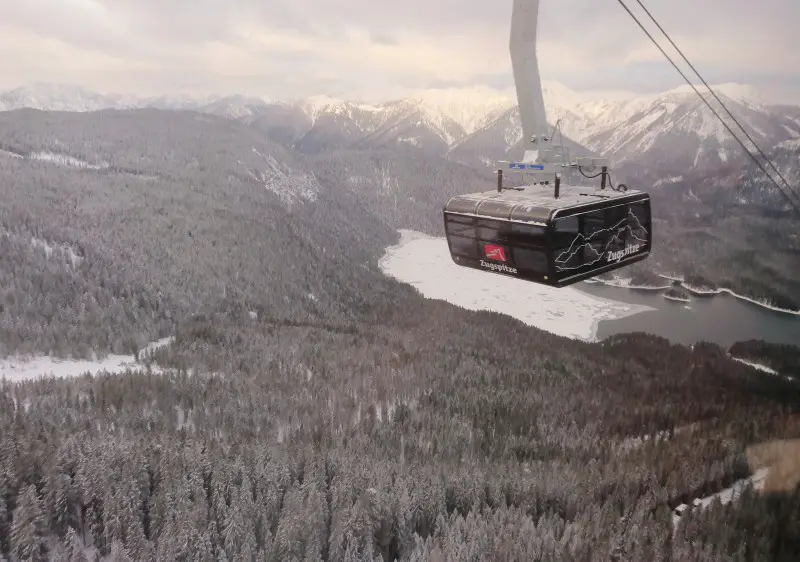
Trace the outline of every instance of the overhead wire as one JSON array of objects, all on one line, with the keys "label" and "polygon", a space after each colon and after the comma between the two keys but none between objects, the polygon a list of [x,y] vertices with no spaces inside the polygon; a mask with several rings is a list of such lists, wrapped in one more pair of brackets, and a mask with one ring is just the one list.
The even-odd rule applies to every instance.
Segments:
[{"label": "overhead wire", "polygon": [[762,157],[771,167],[784,183],[787,189],[792,191],[792,187],[789,183],[755,141],[728,108],[681,50],[675,43],[667,32],[663,28],[658,21],[647,8],[641,0],[635,0],[658,28],[687,64],[702,82],[720,105],[726,112],[733,122],[740,128],[747,138],[753,145]]},{"label": "overhead wire", "polygon": [[[670,63],[708,107],[745,151],[756,163],[769,180],[777,187],[797,213],[800,213],[800,207],[767,170],[764,166],[746,146],[714,108],[706,98],[698,90],[685,74],[666,52],[625,3],[623,0],[616,0],[620,4]],[[650,16],[655,21],[656,21],[651,14]],[[637,1],[641,6],[641,1]],[[659,27],[663,33],[663,28]],[[756,144],[751,140],[758,149]],[[764,158],[769,161],[766,157]],[[781,176],[782,179],[786,180]]]}]

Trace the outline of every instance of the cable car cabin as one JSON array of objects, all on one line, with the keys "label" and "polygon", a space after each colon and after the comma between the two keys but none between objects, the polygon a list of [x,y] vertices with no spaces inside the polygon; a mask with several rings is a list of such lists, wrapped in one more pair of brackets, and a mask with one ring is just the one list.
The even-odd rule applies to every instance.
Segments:
[{"label": "cable car cabin", "polygon": [[650,198],[647,193],[634,190],[621,191],[561,185],[558,197],[554,197],[552,186],[532,186],[454,196],[449,199],[443,209],[446,235],[452,259],[459,265],[510,276],[559,288],[642,260],[649,256],[652,240]]}]

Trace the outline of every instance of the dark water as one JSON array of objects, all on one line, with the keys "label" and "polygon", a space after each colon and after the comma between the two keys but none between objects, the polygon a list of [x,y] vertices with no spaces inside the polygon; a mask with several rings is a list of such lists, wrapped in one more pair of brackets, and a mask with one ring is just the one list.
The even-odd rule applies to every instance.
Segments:
[{"label": "dark water", "polygon": [[691,345],[701,340],[717,343],[727,349],[735,342],[751,339],[761,339],[769,342],[789,344],[800,346],[800,316],[773,311],[724,293],[711,296],[691,296],[691,302],[687,303],[667,300],[663,296],[663,291],[651,290],[635,290],[594,283],[579,283],[574,286],[582,292],[617,301],[648,306],[656,309],[616,320],[599,321],[597,337],[601,339],[615,334],[641,331],[651,333],[685,345]]}]

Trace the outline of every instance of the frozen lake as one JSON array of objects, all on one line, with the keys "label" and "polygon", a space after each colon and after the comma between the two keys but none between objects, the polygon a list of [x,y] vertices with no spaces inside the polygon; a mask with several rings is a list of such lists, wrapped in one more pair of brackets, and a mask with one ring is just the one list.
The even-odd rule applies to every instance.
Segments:
[{"label": "frozen lake", "polygon": [[617,319],[652,310],[649,306],[622,302],[595,295],[570,287],[557,289],[504,276],[491,274],[459,266],[452,261],[445,238],[428,236],[414,231],[402,230],[400,244],[388,248],[380,263],[381,270],[386,274],[414,286],[424,297],[443,300],[470,310],[490,310],[510,315],[529,325],[563,336],[589,341],[595,341],[600,321]]}]

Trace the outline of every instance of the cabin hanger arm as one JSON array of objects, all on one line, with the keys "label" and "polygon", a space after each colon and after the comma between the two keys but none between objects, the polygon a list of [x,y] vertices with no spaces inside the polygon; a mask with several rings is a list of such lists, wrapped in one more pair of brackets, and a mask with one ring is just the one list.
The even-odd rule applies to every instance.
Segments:
[{"label": "cabin hanger arm", "polygon": [[522,129],[525,153],[522,162],[540,164],[549,163],[551,141],[549,137],[537,53],[538,16],[540,0],[513,0],[511,29],[509,45]]},{"label": "cabin hanger arm", "polygon": [[512,15],[509,46],[522,130],[524,155],[520,161],[513,162],[503,161],[500,168],[534,175],[536,183],[550,184],[555,182],[557,175],[565,168],[579,168],[583,166],[591,169],[608,166],[605,158],[580,158],[575,162],[570,162],[565,150],[555,150],[549,130],[537,55],[537,48],[540,0],[513,0]]}]

